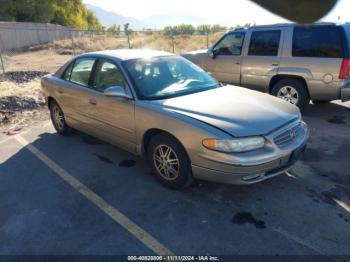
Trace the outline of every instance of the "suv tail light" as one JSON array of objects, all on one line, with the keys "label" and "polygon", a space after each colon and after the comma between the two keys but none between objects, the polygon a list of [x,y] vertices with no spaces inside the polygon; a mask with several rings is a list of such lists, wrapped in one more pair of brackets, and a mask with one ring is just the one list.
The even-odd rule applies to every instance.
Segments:
[{"label": "suv tail light", "polygon": [[339,75],[339,79],[345,79],[350,77],[350,59],[346,58],[345,57],[342,61],[342,62]]}]

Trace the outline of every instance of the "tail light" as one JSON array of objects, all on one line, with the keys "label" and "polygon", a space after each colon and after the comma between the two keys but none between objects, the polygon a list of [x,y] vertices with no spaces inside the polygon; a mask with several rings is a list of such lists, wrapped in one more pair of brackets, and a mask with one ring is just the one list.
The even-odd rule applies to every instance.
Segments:
[{"label": "tail light", "polygon": [[346,58],[348,59],[343,59],[342,62],[339,75],[339,79],[344,79],[349,78],[350,74],[350,59]]}]

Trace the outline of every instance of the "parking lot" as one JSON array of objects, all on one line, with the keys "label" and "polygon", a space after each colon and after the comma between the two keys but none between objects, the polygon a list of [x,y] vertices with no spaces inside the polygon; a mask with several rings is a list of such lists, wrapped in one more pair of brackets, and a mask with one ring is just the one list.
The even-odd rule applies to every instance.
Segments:
[{"label": "parking lot", "polygon": [[350,103],[333,102],[325,105],[310,105],[304,117],[311,130],[311,135],[305,155],[288,173],[255,185],[247,186],[235,186],[196,181],[187,189],[180,191],[169,190],[159,185],[153,177],[145,161],[96,139],[78,132],[69,137],[58,136],[49,121],[40,122],[29,129],[15,136],[2,136],[0,144],[0,226],[0,254],[89,254],[140,255],[167,254],[186,255],[191,254],[234,255],[350,255]]}]

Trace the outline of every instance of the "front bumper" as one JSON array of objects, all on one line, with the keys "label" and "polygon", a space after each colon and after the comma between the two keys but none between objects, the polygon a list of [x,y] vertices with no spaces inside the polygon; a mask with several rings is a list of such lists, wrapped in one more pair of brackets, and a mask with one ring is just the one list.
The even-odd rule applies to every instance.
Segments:
[{"label": "front bumper", "polygon": [[309,130],[306,124],[302,121],[298,121],[290,123],[266,135],[265,134],[266,143],[264,149],[243,153],[233,154],[228,154],[210,150],[203,149],[197,156],[197,161],[192,161],[192,171],[195,178],[223,183],[236,184],[250,184],[262,181],[286,172],[302,155],[305,150],[307,141],[309,136]]},{"label": "front bumper", "polygon": [[238,167],[232,166],[233,172],[227,172],[205,168],[193,165],[192,166],[192,171],[195,178],[222,183],[229,184],[250,184],[257,183],[284,173],[289,170],[294,163],[300,159],[304,152],[306,148],[306,143],[297,148],[290,154],[265,164],[253,166],[247,166],[242,169],[242,167],[239,167],[241,171],[240,173],[235,173],[234,170],[237,169]]},{"label": "front bumper", "polygon": [[342,102],[345,102],[350,100],[350,82],[342,86],[341,91],[341,98]]}]

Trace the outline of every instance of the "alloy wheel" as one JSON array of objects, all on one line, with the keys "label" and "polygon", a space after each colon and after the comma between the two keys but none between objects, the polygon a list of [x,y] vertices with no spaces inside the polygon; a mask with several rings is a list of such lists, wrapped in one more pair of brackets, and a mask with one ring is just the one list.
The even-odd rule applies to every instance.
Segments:
[{"label": "alloy wheel", "polygon": [[155,166],[158,172],[164,179],[169,180],[173,180],[177,179],[179,175],[180,163],[178,157],[173,149],[167,145],[163,144],[157,146],[154,151],[153,158]]},{"label": "alloy wheel", "polygon": [[64,116],[62,111],[59,107],[59,106],[55,104],[52,109],[52,119],[55,125],[59,130],[63,130],[65,122],[64,121]]},{"label": "alloy wheel", "polygon": [[277,96],[278,97],[292,104],[297,105],[297,104],[299,100],[299,96],[298,92],[294,87],[290,86],[284,86],[278,91]]}]

